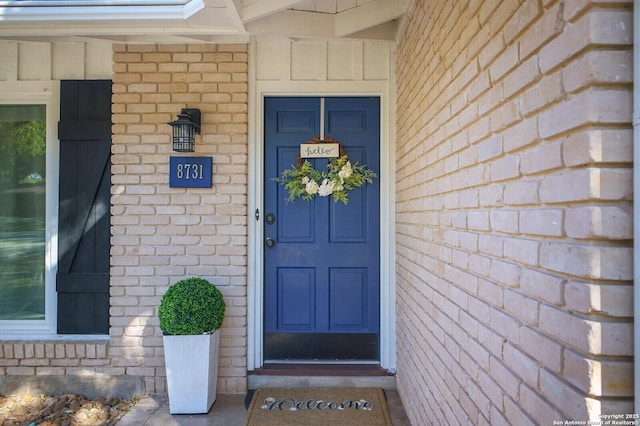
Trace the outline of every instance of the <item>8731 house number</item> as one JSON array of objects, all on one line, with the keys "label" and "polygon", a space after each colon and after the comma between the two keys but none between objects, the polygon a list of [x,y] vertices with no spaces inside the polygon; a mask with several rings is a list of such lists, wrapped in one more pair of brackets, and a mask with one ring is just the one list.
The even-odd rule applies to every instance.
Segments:
[{"label": "8731 house number", "polygon": [[170,156],[169,179],[170,187],[183,188],[210,188],[212,185],[212,157],[180,157]]},{"label": "8731 house number", "polygon": [[203,179],[203,165],[201,164],[179,163],[177,166],[176,175],[178,179],[187,179],[185,180],[194,179]]}]

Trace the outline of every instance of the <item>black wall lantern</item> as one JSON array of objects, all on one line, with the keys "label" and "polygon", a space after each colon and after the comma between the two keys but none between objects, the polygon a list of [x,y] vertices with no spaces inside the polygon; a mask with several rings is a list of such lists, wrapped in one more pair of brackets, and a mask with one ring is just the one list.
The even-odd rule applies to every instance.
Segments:
[{"label": "black wall lantern", "polygon": [[175,121],[167,123],[172,126],[173,135],[172,138],[173,150],[179,152],[194,152],[195,136],[196,133],[200,134],[201,116],[201,112],[199,109],[183,108]]}]

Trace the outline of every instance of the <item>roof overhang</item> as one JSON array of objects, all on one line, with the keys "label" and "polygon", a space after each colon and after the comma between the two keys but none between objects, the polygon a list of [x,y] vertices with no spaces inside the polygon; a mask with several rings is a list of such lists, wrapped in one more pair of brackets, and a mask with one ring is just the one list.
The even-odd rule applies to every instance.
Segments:
[{"label": "roof overhang", "polygon": [[251,35],[268,34],[304,38],[334,38],[349,37],[383,39],[394,39],[398,20],[405,14],[410,0],[369,0],[364,2],[352,0],[353,6],[340,8],[336,0],[323,0],[315,2],[306,0],[64,0],[0,0],[0,39],[47,41],[72,38],[107,40],[120,42],[163,43],[188,42],[247,42]]}]

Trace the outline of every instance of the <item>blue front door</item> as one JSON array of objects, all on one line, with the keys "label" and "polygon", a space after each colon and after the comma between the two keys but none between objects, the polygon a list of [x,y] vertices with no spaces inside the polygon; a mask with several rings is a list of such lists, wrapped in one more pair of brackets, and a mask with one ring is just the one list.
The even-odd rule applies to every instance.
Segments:
[{"label": "blue front door", "polygon": [[[265,360],[379,360],[380,228],[380,179],[350,192],[348,205],[334,201],[329,197],[316,197],[309,201],[298,199],[288,203],[288,191],[273,180],[284,170],[295,166],[301,144],[321,135],[320,125],[324,125],[324,135],[342,144],[351,162],[365,165],[379,176],[380,114],[379,97],[298,97],[292,98],[270,97],[265,99],[265,189],[264,211],[265,247]],[[327,171],[328,159],[319,158],[310,160],[317,171]]]}]

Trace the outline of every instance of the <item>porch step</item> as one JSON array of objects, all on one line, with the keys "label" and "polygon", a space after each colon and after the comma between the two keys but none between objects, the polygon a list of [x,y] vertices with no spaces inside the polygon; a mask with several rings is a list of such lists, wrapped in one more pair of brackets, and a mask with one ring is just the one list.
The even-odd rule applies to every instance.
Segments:
[{"label": "porch step", "polygon": [[376,365],[366,364],[276,364],[267,364],[262,368],[249,372],[248,379],[248,389],[253,390],[260,388],[271,387],[377,387],[389,390],[396,390],[396,376]]}]

